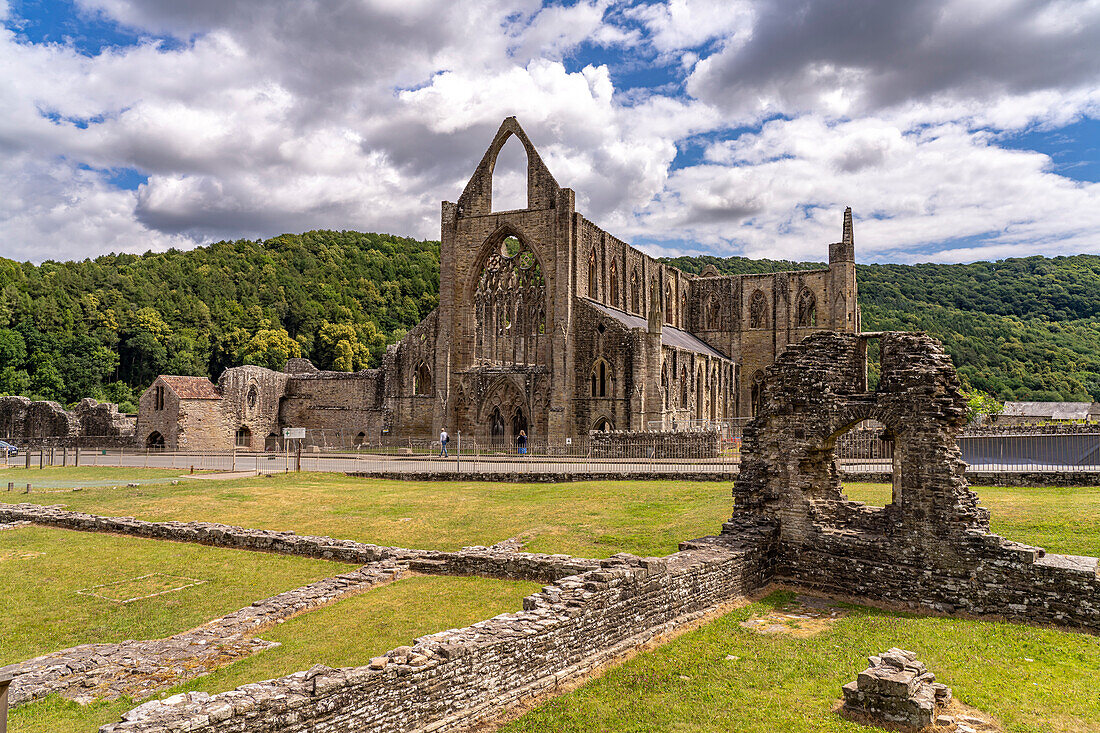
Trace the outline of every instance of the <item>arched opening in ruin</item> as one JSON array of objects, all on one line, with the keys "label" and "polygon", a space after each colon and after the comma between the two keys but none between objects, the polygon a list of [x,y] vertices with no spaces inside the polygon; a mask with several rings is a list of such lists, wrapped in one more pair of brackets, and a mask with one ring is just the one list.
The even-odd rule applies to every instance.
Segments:
[{"label": "arched opening in ruin", "polygon": [[489,428],[490,438],[494,440],[500,440],[504,438],[505,434],[505,424],[499,406],[494,408],[490,415],[489,422]]},{"label": "arched opening in ruin", "polygon": [[[883,507],[899,502],[900,496],[900,475],[895,457],[895,439],[893,431],[881,422],[872,418],[857,419],[836,431],[824,441],[825,460],[824,465],[834,471],[839,483],[838,489],[849,499],[862,502],[870,506]],[[851,473],[889,474],[892,478],[889,483],[853,482],[844,478]]]},{"label": "arched opening in ruin", "polygon": [[267,435],[265,439],[265,451],[270,452],[277,451],[278,447],[279,437],[276,433],[272,432]]},{"label": "arched opening in ruin", "polygon": [[165,440],[163,435],[157,431],[152,431],[146,439],[146,448],[150,450],[164,450],[165,446]]},{"label": "arched opening in ruin", "polygon": [[619,297],[619,289],[617,265],[613,259],[610,266],[609,277],[609,294],[610,304],[616,308],[620,308]]},{"label": "arched opening in ruin", "polygon": [[597,419],[593,425],[592,430],[599,432],[610,432],[614,429],[611,421],[607,418],[602,416]]},{"label": "arched opening in ruin", "polygon": [[598,298],[598,260],[596,248],[593,246],[588,259],[588,297],[594,300]]},{"label": "arched opening in ruin", "polygon": [[686,293],[681,293],[680,299],[679,320],[679,326],[684,329],[689,328],[688,321],[688,310]]},{"label": "arched opening in ruin", "polygon": [[414,370],[413,379],[413,395],[431,395],[432,391],[432,385],[431,372],[426,362],[421,361]]},{"label": "arched opening in ruin", "polygon": [[681,366],[680,375],[680,407],[686,410],[689,406],[689,395],[690,391],[689,374],[685,366]]},{"label": "arched opening in ruin", "polygon": [[641,313],[641,296],[638,273],[636,268],[631,272],[630,287],[631,311],[635,313]]},{"label": "arched opening in ruin", "polygon": [[717,420],[718,414],[719,375],[717,366],[712,371],[710,382],[709,416],[711,421]]},{"label": "arched opening in ruin", "polygon": [[607,397],[611,391],[610,387],[612,380],[611,368],[606,360],[599,358],[594,364],[590,376],[590,396],[600,398]]},{"label": "arched opening in ruin", "polygon": [[355,438],[354,446],[359,447],[365,445],[366,441],[366,435],[364,431],[360,431]]},{"label": "arched opening in ruin", "polygon": [[235,440],[235,445],[239,448],[250,448],[252,441],[252,434],[250,429],[246,426],[242,426],[236,431]]},{"label": "arched opening in ruin", "polygon": [[258,402],[258,388],[256,384],[251,384],[246,395],[246,403],[249,413],[255,412]]},{"label": "arched opening in ruin", "polygon": [[750,391],[750,404],[751,416],[754,417],[759,414],[763,406],[764,384],[765,377],[763,370],[757,370],[752,377]]},{"label": "arched opening in ruin", "polygon": [[665,291],[665,323],[672,326],[674,322],[674,303],[671,283],[667,283]]},{"label": "arched opening in ruin", "polygon": [[498,152],[493,166],[492,177],[491,208],[493,212],[518,210],[528,208],[528,157],[527,152],[521,141],[515,135],[510,135]]},{"label": "arched opening in ruin", "polygon": [[512,438],[514,440],[520,436],[521,432],[526,434],[528,430],[528,423],[527,418],[522,408],[517,407],[514,412],[512,418]]},{"label": "arched opening in ruin", "polygon": [[704,419],[705,395],[705,384],[704,369],[700,365],[696,375],[696,418],[700,420]]}]

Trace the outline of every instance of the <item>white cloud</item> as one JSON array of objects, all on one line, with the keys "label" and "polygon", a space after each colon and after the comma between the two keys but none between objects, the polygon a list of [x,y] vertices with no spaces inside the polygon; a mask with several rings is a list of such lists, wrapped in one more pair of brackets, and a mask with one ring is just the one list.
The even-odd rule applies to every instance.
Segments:
[{"label": "white cloud", "polygon": [[[819,259],[839,230],[839,211],[849,203],[860,217],[860,252],[879,259],[954,258],[1017,251],[1097,251],[1098,188],[1055,175],[1046,156],[998,147],[1005,130],[1058,127],[1100,112],[1099,1],[986,4],[975,0],[920,0],[905,5],[814,2],[675,0],[623,9],[605,0],[543,6],[536,0],[486,4],[470,0],[367,0],[339,5],[290,1],[79,0],[81,7],[144,33],[174,36],[86,57],[70,46],[27,43],[6,27],[0,28],[0,150],[3,154],[0,255],[11,257],[85,256],[115,249],[135,250],[327,227],[438,237],[438,201],[456,198],[503,117],[517,115],[561,185],[575,188],[580,210],[617,234],[676,243],[693,240],[716,251]],[[650,64],[674,79],[659,87],[626,88],[624,81]],[[117,190],[102,171],[130,168],[149,178],[137,191]],[[679,147],[711,139],[702,162],[672,171]],[[779,115],[756,134],[722,141],[730,128]],[[611,61],[578,67],[573,54],[608,49]],[[987,244],[950,245],[969,236]]]}]

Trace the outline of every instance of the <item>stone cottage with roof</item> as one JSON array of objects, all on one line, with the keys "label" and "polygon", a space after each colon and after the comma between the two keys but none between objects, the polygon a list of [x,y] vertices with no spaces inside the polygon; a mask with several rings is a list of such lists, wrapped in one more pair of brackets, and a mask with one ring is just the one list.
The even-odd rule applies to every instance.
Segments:
[{"label": "stone cottage with roof", "polygon": [[[521,432],[553,443],[598,430],[676,429],[693,422],[752,416],[761,401],[764,371],[787,346],[818,330],[860,331],[851,210],[844,211],[842,241],[830,245],[826,269],[725,276],[710,268],[697,277],[656,260],[601,229],[576,210],[574,191],[559,186],[515,118],[506,118],[457,202],[442,203],[440,306],[388,351],[380,368],[351,373],[318,371],[307,360],[292,360],[283,373],[250,366],[228,369],[215,386],[206,379],[161,376],[141,398],[138,433],[146,445],[269,448],[284,426],[343,433],[346,442],[433,437],[444,427],[485,442],[510,441]],[[526,207],[501,212],[493,207],[493,175],[499,153],[506,143],[520,145],[527,158]]]}]

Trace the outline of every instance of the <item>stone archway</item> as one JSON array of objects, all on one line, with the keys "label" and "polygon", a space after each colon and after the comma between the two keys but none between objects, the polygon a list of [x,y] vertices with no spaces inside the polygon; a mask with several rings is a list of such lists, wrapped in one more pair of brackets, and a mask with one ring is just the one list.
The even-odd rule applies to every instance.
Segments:
[{"label": "stone archway", "polygon": [[[938,341],[922,333],[848,334],[821,331],[790,347],[767,371],[760,390],[757,415],[745,429],[740,472],[734,490],[736,517],[774,522],[783,540],[799,545],[817,541],[822,531],[837,527],[877,534],[911,532],[922,544],[944,534],[974,529],[988,532],[988,512],[981,508],[962,475],[965,467],[955,440],[965,422],[966,406],[954,367]],[[853,426],[869,418],[883,424],[894,441],[892,475],[894,502],[885,508],[873,508],[845,500],[835,453],[836,441]],[[881,342],[882,378],[876,391],[867,387],[866,358],[868,343],[876,338]]]}]

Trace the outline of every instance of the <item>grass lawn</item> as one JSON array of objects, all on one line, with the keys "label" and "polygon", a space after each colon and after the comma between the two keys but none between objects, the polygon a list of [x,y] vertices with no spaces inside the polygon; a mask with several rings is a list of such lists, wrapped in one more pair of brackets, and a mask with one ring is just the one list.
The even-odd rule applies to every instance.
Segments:
[{"label": "grass lawn", "polygon": [[[49,503],[63,503],[67,508],[100,514],[133,516],[148,520],[200,520],[345,538],[381,544],[431,549],[455,549],[470,545],[488,545],[522,533],[532,537],[527,549],[602,558],[624,550],[644,556],[670,554],[682,540],[717,533],[732,507],[730,484],[711,482],[579,482],[563,484],[522,484],[477,482],[397,481],[354,478],[341,474],[303,473],[222,481],[182,481],[177,485],[154,485],[51,494]],[[27,498],[0,491],[0,502],[16,503]]]},{"label": "grass lawn", "polygon": [[963,702],[997,716],[1009,731],[1043,733],[1100,732],[1100,637],[1012,624],[918,617],[849,606],[850,614],[816,636],[799,638],[784,634],[763,634],[740,627],[740,621],[767,612],[790,594],[776,594],[729,614],[654,651],[643,654],[573,692],[546,703],[503,729],[505,733],[556,731],[644,731],[770,733],[864,732],[875,730],[842,719],[831,710],[840,697],[840,687],[864,669],[867,656],[897,645],[914,651]]},{"label": "grass lawn", "polygon": [[[0,533],[0,666],[80,644],[163,637],[187,630],[272,595],[347,571],[350,566],[342,563],[196,545],[29,526]],[[76,592],[91,586],[130,580],[152,573],[193,578],[207,582],[166,594],[125,604]],[[149,585],[154,578],[96,590],[103,595],[123,599],[164,589]],[[179,586],[191,581],[169,581],[165,587]]]},{"label": "grass lawn", "polygon": [[[353,539],[381,544],[431,549],[455,549],[468,545],[484,545],[522,534],[530,538],[527,550],[603,558],[624,551],[644,556],[669,554],[682,540],[717,533],[732,507],[729,482],[653,481],[576,482],[561,484],[524,484],[450,481],[397,481],[355,478],[341,474],[303,473],[222,481],[182,481],[177,485],[157,484],[135,487],[95,488],[51,495],[40,503],[63,503],[67,508],[100,514],[134,516],[149,520],[201,520]],[[992,511],[993,530],[1011,539],[1067,554],[1100,555],[1100,488],[1011,488],[975,487],[985,506]],[[888,484],[848,484],[849,497],[880,505],[890,499]],[[29,497],[0,490],[0,502],[18,503]],[[142,469],[78,469],[57,469],[57,471],[115,470],[143,476]]]},{"label": "grass lawn", "polygon": [[[418,636],[468,625],[502,613],[522,609],[522,598],[540,588],[539,584],[478,578],[414,577],[385,586],[292,619],[259,635],[264,639],[280,642],[282,646],[253,656],[167,691],[165,695],[194,690],[218,693],[251,682],[283,676],[322,663],[332,667],[359,666],[390,649],[410,643]],[[127,699],[84,706],[54,696],[15,710],[12,714],[13,731],[21,733],[90,732],[116,719],[142,701]]]},{"label": "grass lawn", "polygon": [[128,482],[135,482],[155,480],[163,481],[182,478],[188,471],[181,469],[155,469],[81,466],[77,467],[48,466],[40,469],[35,465],[28,470],[20,464],[4,469],[0,464],[0,491],[6,493],[7,483],[15,482],[17,491],[22,491],[27,483],[32,483],[32,497],[35,486],[63,487],[124,485]]},{"label": "grass lawn", "polygon": [[[991,530],[1009,539],[1042,547],[1049,552],[1076,555],[1100,556],[1100,487],[979,487],[971,487],[980,498],[982,505],[991,511]],[[866,502],[871,505],[882,506],[891,501],[891,488],[890,484],[845,483],[845,491],[850,499]]]}]

